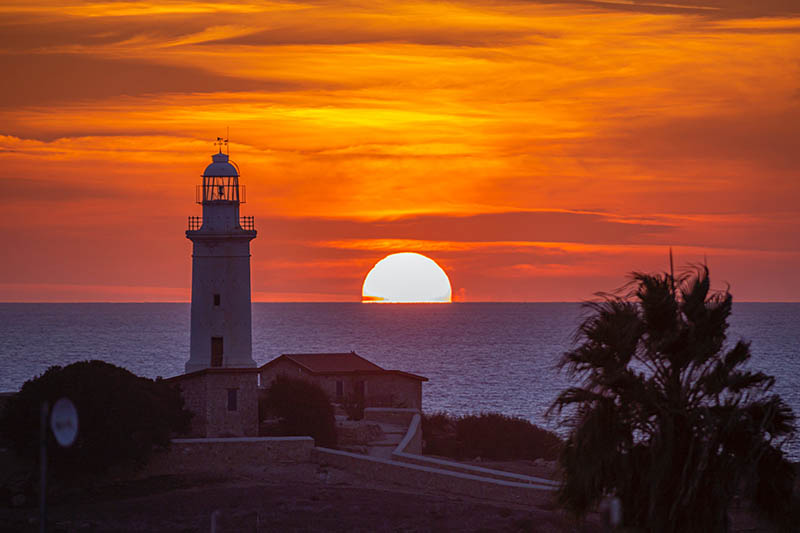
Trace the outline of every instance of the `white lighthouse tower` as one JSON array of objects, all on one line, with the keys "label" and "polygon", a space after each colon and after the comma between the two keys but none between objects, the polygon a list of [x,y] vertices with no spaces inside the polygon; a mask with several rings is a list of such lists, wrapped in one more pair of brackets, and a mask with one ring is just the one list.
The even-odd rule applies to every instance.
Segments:
[{"label": "white lighthouse tower", "polygon": [[213,162],[206,168],[196,192],[196,202],[202,205],[202,217],[189,217],[189,228],[185,234],[193,243],[190,356],[185,368],[187,373],[212,367],[256,367],[252,354],[250,259],[249,242],[256,237],[253,217],[240,217],[240,203],[245,203],[245,187],[239,184],[239,170],[222,151],[222,146],[227,140],[218,139],[219,153],[211,155]]}]

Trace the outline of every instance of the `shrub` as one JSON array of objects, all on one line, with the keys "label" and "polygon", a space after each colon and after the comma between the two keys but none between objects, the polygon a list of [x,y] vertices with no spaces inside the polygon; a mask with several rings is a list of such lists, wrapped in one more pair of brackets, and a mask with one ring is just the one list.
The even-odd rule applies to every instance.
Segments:
[{"label": "shrub", "polygon": [[343,398],[342,405],[347,415],[348,419],[356,421],[364,419],[365,400],[363,395],[355,394],[348,394]]},{"label": "shrub", "polygon": [[480,457],[485,459],[500,460],[531,459],[541,458],[549,460],[557,459],[562,443],[558,436],[533,424],[525,419],[494,413],[485,413],[457,417],[442,413],[423,416],[423,434],[425,441],[425,453],[445,456],[459,459]]},{"label": "shrub", "polygon": [[279,376],[262,394],[259,403],[262,416],[269,412],[273,413],[280,419],[279,430],[280,434],[288,436],[310,436],[314,438],[316,445],[335,448],[337,441],[334,410],[327,395],[321,387],[308,381],[283,376]]},{"label": "shrub", "polygon": [[68,448],[59,447],[48,430],[48,457],[55,474],[64,477],[81,472],[100,473],[115,465],[140,466],[145,463],[154,447],[167,447],[173,433],[188,432],[191,413],[184,408],[181,394],[165,382],[136,376],[126,369],[98,360],[73,363],[65,367],[53,366],[40,376],[26,382],[7,404],[0,422],[0,428],[20,456],[34,460],[38,454],[40,411],[42,402],[48,401],[51,407],[60,397],[67,397],[75,404],[79,418],[79,430],[75,444]]},{"label": "shrub", "polygon": [[463,458],[464,454],[463,450],[464,446],[462,442],[458,440],[456,432],[456,417],[442,412],[430,414],[423,414],[422,418],[423,454],[438,455],[458,459]]}]

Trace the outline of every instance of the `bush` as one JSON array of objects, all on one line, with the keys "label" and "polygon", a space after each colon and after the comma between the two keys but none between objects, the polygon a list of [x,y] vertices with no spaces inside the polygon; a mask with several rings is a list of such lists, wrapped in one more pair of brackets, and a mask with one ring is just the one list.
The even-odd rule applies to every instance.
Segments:
[{"label": "bush", "polygon": [[73,363],[65,367],[53,366],[40,376],[26,382],[20,391],[7,404],[0,422],[0,428],[20,456],[33,460],[38,456],[41,402],[48,401],[51,407],[60,397],[67,397],[75,404],[79,418],[79,430],[75,444],[68,448],[61,448],[48,430],[48,457],[55,475],[65,477],[83,472],[100,473],[115,465],[143,466],[154,447],[167,447],[173,433],[188,432],[191,413],[184,408],[181,394],[165,382],[136,376],[127,370],[98,360]]},{"label": "bush", "polygon": [[364,419],[365,400],[363,395],[355,394],[347,394],[342,401],[342,405],[347,415],[348,419],[356,421]]},{"label": "bush", "polygon": [[327,395],[322,388],[315,384],[304,380],[279,376],[268,389],[262,391],[259,403],[260,416],[264,417],[269,411],[279,418],[280,422],[278,430],[281,435],[292,436],[312,436],[317,446],[335,447],[337,443],[334,409]]},{"label": "bush", "polygon": [[535,425],[524,419],[496,413],[485,413],[457,417],[442,413],[423,416],[423,434],[425,441],[424,453],[463,459],[478,457],[495,460],[538,459],[552,460],[557,459],[562,443],[558,436]]}]

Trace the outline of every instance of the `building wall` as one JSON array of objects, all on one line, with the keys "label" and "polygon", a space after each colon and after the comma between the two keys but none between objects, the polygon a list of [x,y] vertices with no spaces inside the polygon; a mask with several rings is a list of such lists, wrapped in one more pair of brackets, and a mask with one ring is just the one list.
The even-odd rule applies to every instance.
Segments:
[{"label": "building wall", "polygon": [[[186,407],[194,414],[191,423],[190,436],[202,438],[209,437],[250,437],[258,435],[258,389],[256,372],[220,372],[209,371],[200,374],[183,376],[176,380],[176,384],[180,387]],[[228,410],[229,389],[236,389],[236,411]]]},{"label": "building wall", "polygon": [[[316,376],[306,371],[293,363],[282,360],[272,365],[268,368],[261,370],[260,383],[262,388],[266,388],[281,375],[291,378],[306,380],[316,384],[322,388],[332,402],[337,402],[336,391],[336,379],[328,379],[324,376]],[[345,393],[351,391],[353,388],[345,388]]]},{"label": "building wall", "polygon": [[[219,235],[205,233],[201,231],[186,233],[193,242],[191,320],[190,358],[185,367],[187,373],[211,367],[211,337],[223,338],[223,352],[222,367],[254,368],[256,364],[252,358],[251,290],[250,283],[250,258],[249,241],[255,237],[254,232],[231,230],[230,233]],[[220,295],[220,305],[214,305],[214,294]]]},{"label": "building wall", "polygon": [[358,381],[365,381],[365,393],[367,406],[391,407],[402,407],[420,410],[422,403],[422,381],[391,373],[381,374],[366,374],[312,375],[300,367],[288,361],[282,360],[275,363],[268,368],[261,370],[261,387],[267,387],[280,375],[308,380],[317,384],[322,388],[333,402],[341,401],[343,398],[337,396],[337,382],[341,381],[343,396],[355,393]]},{"label": "building wall", "polygon": [[[256,373],[216,373],[210,372],[205,374],[206,382],[207,422],[206,437],[250,437],[258,435],[258,390]],[[228,406],[229,390],[236,390],[236,411],[229,410]]]},{"label": "building wall", "polygon": [[[319,385],[328,395],[333,402],[341,402],[346,396],[355,394],[356,388],[356,382],[363,381],[367,382],[366,389],[366,394],[369,395],[369,382],[368,378],[362,377],[355,377],[351,375],[325,375],[323,376],[313,376],[311,379]],[[342,381],[342,395],[337,397],[337,382]]]},{"label": "building wall", "polygon": [[[421,410],[422,402],[422,382],[418,380],[394,374],[389,373],[381,375],[371,375],[367,377],[367,406],[384,407],[397,407]],[[376,403],[370,405],[370,397],[381,401],[381,406]]]},{"label": "building wall", "polygon": [[288,377],[294,378],[311,379],[310,375],[300,367],[284,360],[280,360],[266,368],[260,370],[260,375],[261,387],[266,388],[280,375],[284,375]]}]

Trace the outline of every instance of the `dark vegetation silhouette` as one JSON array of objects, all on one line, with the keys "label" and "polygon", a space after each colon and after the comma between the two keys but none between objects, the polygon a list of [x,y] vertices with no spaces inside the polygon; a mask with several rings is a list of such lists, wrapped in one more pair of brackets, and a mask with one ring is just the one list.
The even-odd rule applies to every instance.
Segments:
[{"label": "dark vegetation silhouette", "polygon": [[342,406],[347,416],[348,420],[352,420],[356,421],[364,419],[365,399],[363,394],[351,393],[345,395],[342,402]]},{"label": "dark vegetation silhouette", "polygon": [[423,454],[438,455],[458,459],[473,459],[478,457],[493,460],[540,459],[552,460],[557,459],[562,443],[558,436],[535,425],[524,419],[496,413],[484,413],[473,415],[456,416],[443,413],[423,414],[422,427],[424,443]]},{"label": "dark vegetation silhouette", "polygon": [[708,268],[702,265],[677,276],[633,273],[629,292],[600,295],[602,300],[587,304],[590,313],[579,327],[577,347],[564,355],[560,365],[583,384],[563,391],[550,408],[565,415],[571,429],[560,458],[564,478],[559,500],[566,508],[580,516],[591,510],[607,495],[615,495],[622,500],[624,524],[654,532],[728,531],[728,509],[735,495],[751,502],[763,515],[790,529],[795,470],[782,453],[782,445],[794,432],[794,415],[782,398],[770,392],[775,378],[745,367],[751,355],[749,343],[741,340],[730,346],[725,339],[733,302],[730,292],[711,292]]},{"label": "dark vegetation silhouette", "polygon": [[75,444],[68,448],[59,447],[48,430],[48,461],[55,475],[63,479],[85,473],[101,473],[113,466],[124,465],[136,467],[144,465],[154,448],[167,447],[173,435],[188,432],[191,416],[179,392],[161,379],[154,380],[137,376],[125,369],[99,360],[75,362],[65,367],[52,366],[42,375],[25,382],[20,391],[9,400],[0,420],[0,430],[19,456],[33,461],[38,458],[40,434],[40,407],[43,401],[48,401],[51,407],[61,397],[68,397],[75,404],[79,418],[79,430]]},{"label": "dark vegetation silhouette", "polygon": [[259,414],[261,421],[274,415],[278,420],[277,427],[269,428],[262,432],[267,435],[302,436],[313,436],[316,446],[337,447],[337,438],[334,409],[327,395],[321,387],[308,381],[279,375],[268,388],[259,392]]}]

